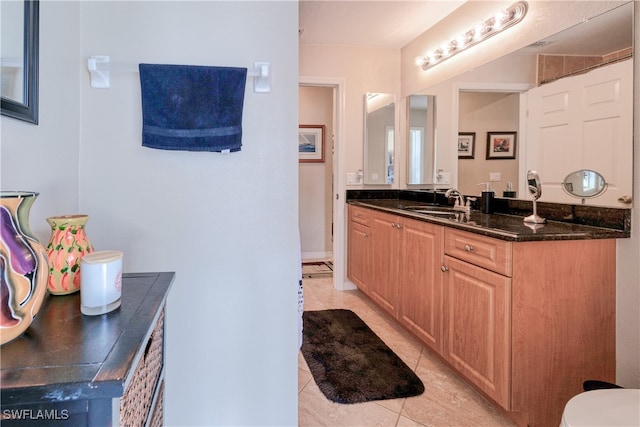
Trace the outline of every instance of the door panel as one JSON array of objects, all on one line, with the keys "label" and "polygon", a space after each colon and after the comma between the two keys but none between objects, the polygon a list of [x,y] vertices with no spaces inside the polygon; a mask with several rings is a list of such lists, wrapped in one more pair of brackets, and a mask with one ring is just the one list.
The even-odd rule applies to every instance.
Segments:
[{"label": "door panel", "polygon": [[567,195],[560,186],[567,174],[580,169],[591,169],[601,173],[609,184],[605,193],[592,201],[587,199],[586,203],[620,207],[629,207],[617,201],[619,197],[632,194],[632,130],[633,98],[632,61],[625,61],[594,70],[586,74],[563,79],[530,90],[527,97],[529,119],[527,131],[527,169],[538,170],[542,181],[543,190],[541,201],[550,202],[576,203],[578,199]]}]

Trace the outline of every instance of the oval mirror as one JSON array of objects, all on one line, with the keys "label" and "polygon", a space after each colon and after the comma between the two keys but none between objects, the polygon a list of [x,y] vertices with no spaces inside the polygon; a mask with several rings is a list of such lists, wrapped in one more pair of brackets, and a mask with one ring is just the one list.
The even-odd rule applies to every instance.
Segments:
[{"label": "oval mirror", "polygon": [[582,169],[571,173],[567,175],[562,184],[563,189],[569,194],[575,197],[582,198],[592,198],[600,195],[607,189],[607,184],[603,176],[594,170]]},{"label": "oval mirror", "polygon": [[528,190],[531,196],[534,200],[538,200],[541,196],[542,192],[541,183],[539,176],[537,172],[530,169],[527,174],[527,184]]}]

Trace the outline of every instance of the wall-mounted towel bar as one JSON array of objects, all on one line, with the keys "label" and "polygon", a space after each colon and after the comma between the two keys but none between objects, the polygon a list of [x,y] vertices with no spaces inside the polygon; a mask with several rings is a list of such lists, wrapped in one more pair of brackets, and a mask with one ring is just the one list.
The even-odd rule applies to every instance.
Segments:
[{"label": "wall-mounted towel bar", "polygon": [[[87,66],[91,77],[91,88],[110,88],[110,72],[128,72],[137,73],[138,69],[137,65],[131,64],[126,64],[110,63],[110,56],[102,55],[93,55],[88,58]],[[254,93],[271,93],[271,71],[269,62],[254,62],[253,68],[247,71],[247,77],[253,77]]]}]

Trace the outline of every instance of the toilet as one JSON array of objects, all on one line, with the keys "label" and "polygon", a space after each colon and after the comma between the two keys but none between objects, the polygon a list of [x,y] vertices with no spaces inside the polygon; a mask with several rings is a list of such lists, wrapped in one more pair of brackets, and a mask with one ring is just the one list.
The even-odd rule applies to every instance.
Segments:
[{"label": "toilet", "polygon": [[632,389],[617,388],[613,389],[604,389],[588,391],[577,395],[570,399],[566,405],[563,414],[560,427],[599,427],[640,426],[640,389]]}]

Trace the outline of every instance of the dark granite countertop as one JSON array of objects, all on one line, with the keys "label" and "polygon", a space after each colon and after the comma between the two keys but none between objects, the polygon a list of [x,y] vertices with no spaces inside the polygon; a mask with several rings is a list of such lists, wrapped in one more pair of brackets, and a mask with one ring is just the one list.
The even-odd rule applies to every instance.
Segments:
[{"label": "dark granite countertop", "polygon": [[445,216],[416,213],[406,209],[406,207],[423,205],[428,207],[429,203],[399,198],[365,199],[349,199],[348,203],[424,221],[438,224],[474,233],[509,241],[542,241],[565,240],[608,239],[629,238],[629,232],[624,230],[558,221],[547,220],[546,224],[528,224],[523,221],[524,216],[502,213],[484,214],[477,210],[472,210],[470,214],[459,212],[454,215]]}]

